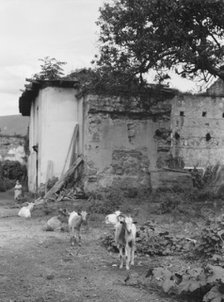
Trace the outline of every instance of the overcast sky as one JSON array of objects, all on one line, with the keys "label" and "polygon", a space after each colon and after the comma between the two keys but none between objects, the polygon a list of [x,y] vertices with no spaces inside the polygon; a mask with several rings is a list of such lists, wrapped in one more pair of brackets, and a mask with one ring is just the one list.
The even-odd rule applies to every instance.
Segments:
[{"label": "overcast sky", "polygon": [[[20,89],[24,89],[25,79],[40,71],[40,61],[37,59],[49,56],[67,62],[64,69],[67,72],[83,67],[90,67],[90,63],[97,51],[97,27],[95,23],[99,15],[98,11],[99,7],[103,4],[104,0],[1,0],[0,11],[0,111],[0,115],[4,115],[19,114],[18,105],[18,100],[21,93]],[[180,89],[187,90],[194,86],[186,82],[175,79],[172,85]]]}]

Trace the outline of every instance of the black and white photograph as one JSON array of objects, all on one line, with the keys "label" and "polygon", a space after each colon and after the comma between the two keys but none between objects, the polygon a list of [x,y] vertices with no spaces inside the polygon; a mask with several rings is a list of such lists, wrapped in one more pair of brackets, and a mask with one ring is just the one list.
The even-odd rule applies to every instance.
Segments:
[{"label": "black and white photograph", "polygon": [[224,0],[0,0],[0,234],[0,302],[224,302]]}]

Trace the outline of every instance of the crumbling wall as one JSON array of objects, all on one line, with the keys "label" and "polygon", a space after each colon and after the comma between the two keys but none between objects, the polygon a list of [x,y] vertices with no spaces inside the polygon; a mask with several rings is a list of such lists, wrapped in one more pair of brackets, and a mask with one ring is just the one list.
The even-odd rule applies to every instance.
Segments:
[{"label": "crumbling wall", "polygon": [[[218,162],[224,164],[224,99],[222,96],[205,94],[206,95],[177,95],[173,101],[171,118],[172,122],[171,126],[172,128],[172,138],[171,142],[172,156],[181,160],[185,167],[206,167],[210,165],[216,165]],[[218,92],[220,91],[220,85],[217,86]]]},{"label": "crumbling wall", "polygon": [[170,120],[171,104],[169,100],[159,102],[148,110],[141,106],[140,100],[136,98],[108,97],[102,96],[90,95],[85,99],[84,138],[84,152],[86,167],[85,189],[91,191],[99,187],[114,187],[119,188],[125,191],[141,189],[151,190],[153,173],[150,172],[169,166],[172,161],[172,157],[170,153],[171,142],[170,135],[171,131],[170,124]]}]

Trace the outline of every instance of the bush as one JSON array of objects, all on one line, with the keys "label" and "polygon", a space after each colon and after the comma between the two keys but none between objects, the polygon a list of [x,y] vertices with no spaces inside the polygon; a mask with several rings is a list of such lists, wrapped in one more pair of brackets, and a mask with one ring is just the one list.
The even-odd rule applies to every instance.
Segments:
[{"label": "bush", "polygon": [[195,166],[191,173],[191,174],[193,182],[193,186],[196,188],[200,189],[204,189],[209,185],[210,185],[215,178],[219,166],[218,164],[214,166],[208,166],[205,171],[204,173],[196,168]]},{"label": "bush", "polygon": [[24,185],[26,185],[27,179],[27,170],[26,166],[17,161],[11,161],[8,160],[0,162],[0,191],[3,192],[8,190],[14,187],[15,185],[16,180],[18,180]]},{"label": "bush", "polygon": [[178,194],[170,192],[157,192],[155,196],[154,195],[154,200],[155,202],[160,204],[159,209],[159,214],[171,213],[174,210],[179,206],[182,198],[182,194]]},{"label": "bush", "polygon": [[202,229],[198,243],[195,250],[196,254],[201,257],[207,258],[211,257],[215,254],[217,255],[221,255],[222,253],[223,246],[224,242],[224,217],[220,216],[217,220],[213,220],[209,221],[208,222],[207,226],[203,229]]},{"label": "bush", "polygon": [[122,203],[123,198],[122,194],[118,189],[117,191],[113,190],[108,190],[110,191],[99,191],[90,195],[89,202],[89,206],[88,204],[87,210],[89,213],[93,213],[102,214],[106,215],[115,211],[119,209]]},{"label": "bush", "polygon": [[1,163],[1,171],[2,177],[12,180],[20,180],[20,182],[22,182],[26,179],[27,175],[27,170],[26,166],[22,165],[20,162],[16,161],[12,161],[6,160]]},{"label": "bush", "polygon": [[5,179],[1,177],[0,180],[0,192],[4,192],[14,187],[15,185],[15,181],[13,180]]},{"label": "bush", "polygon": [[224,301],[224,269],[219,266],[215,266],[208,264],[202,267],[193,266],[195,267],[190,267],[184,270],[180,268],[180,270],[176,272],[172,272],[169,267],[157,267],[146,274],[152,276],[153,280],[156,284],[162,288],[163,292],[169,294],[173,297],[181,299],[181,301],[198,302],[220,302]]}]

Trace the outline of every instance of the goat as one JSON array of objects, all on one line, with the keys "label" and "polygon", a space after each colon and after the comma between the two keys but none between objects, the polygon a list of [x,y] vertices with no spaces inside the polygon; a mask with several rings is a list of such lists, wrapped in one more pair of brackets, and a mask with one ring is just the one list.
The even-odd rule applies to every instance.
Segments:
[{"label": "goat", "polygon": [[80,230],[82,224],[86,225],[87,223],[87,215],[88,215],[86,211],[81,211],[81,213],[78,213],[74,211],[70,213],[68,220],[68,226],[69,228],[71,245],[75,245],[74,244],[75,239],[77,241],[79,245],[81,245],[81,241]]},{"label": "goat", "polygon": [[119,221],[119,216],[122,215],[120,211],[115,211],[114,213],[110,214],[105,217],[105,223],[108,224],[112,224],[114,227]]},{"label": "goat", "polygon": [[33,208],[35,204],[36,203],[30,202],[32,203],[28,203],[28,205],[21,208],[18,213],[18,216],[26,218],[31,218],[31,211]]},{"label": "goat", "polygon": [[44,226],[43,229],[45,231],[52,231],[66,229],[65,223],[67,226],[69,214],[70,213],[66,210],[68,209],[59,209],[58,211],[58,215],[56,216],[51,217]]},{"label": "goat", "polygon": [[115,225],[115,242],[119,250],[120,264],[120,268],[123,268],[124,260],[124,256],[126,259],[126,269],[129,270],[130,268],[130,264],[134,266],[134,258],[136,246],[136,227],[134,223],[132,218],[130,216],[128,217],[123,216],[119,218],[119,222]]}]

